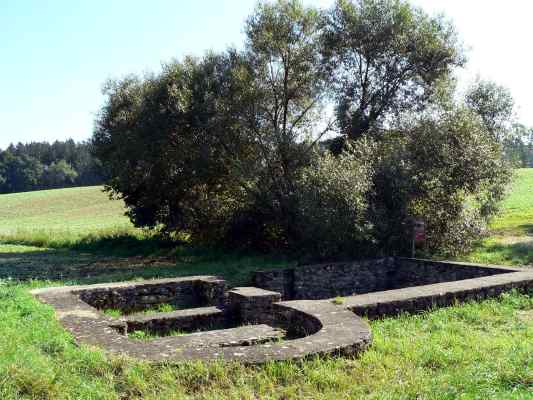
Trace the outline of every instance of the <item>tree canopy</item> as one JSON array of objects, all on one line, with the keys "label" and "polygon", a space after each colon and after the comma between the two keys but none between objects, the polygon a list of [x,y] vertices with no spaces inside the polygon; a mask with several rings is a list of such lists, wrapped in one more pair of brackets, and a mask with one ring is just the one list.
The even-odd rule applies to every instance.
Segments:
[{"label": "tree canopy", "polygon": [[414,7],[407,2],[395,0],[337,0],[332,9],[327,12],[323,34],[323,48],[335,85],[334,94],[336,105],[337,119],[342,133],[351,139],[355,139],[401,113],[408,111],[421,111],[430,98],[438,81],[450,75],[455,67],[463,66],[465,59],[453,25],[441,17],[430,17],[420,9]]},{"label": "tree canopy", "polygon": [[94,152],[109,175],[107,187],[111,194],[124,199],[134,223],[202,243],[294,251],[322,260],[382,253],[399,254],[407,252],[406,227],[413,217],[427,220],[428,250],[452,253],[464,250],[482,233],[502,197],[510,175],[503,142],[494,134],[497,124],[507,125],[504,96],[496,103],[486,102],[485,89],[471,91],[464,99],[456,95],[452,73],[465,62],[454,26],[442,17],[433,18],[404,1],[382,0],[339,0],[329,11],[306,6],[297,0],[261,1],[245,25],[246,40],[242,50],[231,49],[166,64],[161,73],[107,82],[106,101],[98,116],[92,142]]}]

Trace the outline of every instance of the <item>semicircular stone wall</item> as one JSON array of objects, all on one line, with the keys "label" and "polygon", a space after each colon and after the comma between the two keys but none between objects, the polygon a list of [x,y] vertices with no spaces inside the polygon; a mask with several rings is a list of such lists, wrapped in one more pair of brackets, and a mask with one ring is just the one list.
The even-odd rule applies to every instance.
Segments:
[{"label": "semicircular stone wall", "polygon": [[[200,360],[209,361],[221,359],[228,361],[238,360],[248,363],[261,363],[271,360],[299,359],[312,355],[354,355],[367,348],[371,341],[370,329],[367,323],[352,312],[329,301],[281,301],[279,293],[251,287],[237,288],[225,292],[225,282],[210,275],[186,278],[80,286],[39,289],[31,292],[41,301],[54,307],[58,319],[73,335],[77,342],[97,346],[109,352],[157,362],[177,362],[189,360]],[[151,315],[137,313],[158,302],[172,303],[195,307]],[[165,336],[146,340],[132,339],[127,334],[130,330],[140,330],[163,333],[178,329],[188,331],[177,336]],[[128,314],[119,318],[110,317],[102,312],[106,308],[120,309]]]}]

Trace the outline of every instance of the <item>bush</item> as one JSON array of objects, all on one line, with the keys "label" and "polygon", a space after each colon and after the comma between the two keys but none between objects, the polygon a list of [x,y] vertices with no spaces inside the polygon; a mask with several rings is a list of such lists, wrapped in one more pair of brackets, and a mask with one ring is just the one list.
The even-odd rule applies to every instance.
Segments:
[{"label": "bush", "polygon": [[372,233],[373,227],[367,219],[368,199],[368,194],[372,187],[372,177],[373,173],[369,156],[373,150],[369,143],[359,147],[365,151],[357,154],[353,149],[349,149],[336,157],[328,152],[315,154],[313,162],[303,170],[296,185],[297,209],[297,231],[299,236],[294,240],[300,250],[319,258],[326,259],[362,256],[361,250],[372,242]]},{"label": "bush", "polygon": [[93,142],[96,154],[112,177],[106,184],[111,193],[124,199],[130,217],[136,226],[160,227],[168,233],[185,232],[194,241],[229,245],[240,244],[259,247],[288,246],[294,235],[294,186],[300,170],[308,164],[311,148],[322,134],[312,134],[324,97],[324,76],[317,44],[320,18],[318,11],[297,1],[280,1],[275,4],[261,3],[246,24],[247,41],[244,51],[229,50],[220,54],[210,53],[199,59],[190,58],[166,65],[162,73],[142,78],[130,77],[109,83],[106,90],[107,100],[98,117]]},{"label": "bush", "polygon": [[[127,78],[121,81],[109,83],[107,88],[108,102],[101,110],[93,140],[95,153],[113,178],[107,182],[107,189],[124,200],[129,209],[128,213],[135,225],[152,228],[161,227],[166,233],[183,232],[200,241],[217,240],[225,231],[229,220],[247,201],[241,182],[250,180],[255,171],[253,157],[256,152],[249,148],[252,138],[240,133],[240,125],[233,121],[239,117],[234,104],[248,101],[246,89],[241,85],[246,79],[246,70],[239,55],[229,52],[222,55],[209,54],[202,60],[189,59],[167,65],[160,75],[144,78]],[[246,159],[247,170],[242,166]]]},{"label": "bush", "polygon": [[[454,254],[465,251],[480,236],[502,197],[510,175],[508,166],[503,159],[501,146],[488,131],[481,118],[467,108],[455,106],[434,115],[423,116],[401,127],[367,135],[353,141],[343,153],[335,156],[326,151],[312,151],[313,144],[307,141],[276,142],[275,130],[256,135],[242,124],[241,117],[249,115],[245,105],[255,98],[249,90],[249,72],[242,58],[235,54],[209,56],[200,62],[193,60],[168,66],[161,76],[143,81],[127,79],[110,87],[109,102],[102,112],[94,139],[96,152],[113,176],[108,188],[125,199],[131,218],[137,226],[160,227],[167,233],[186,233],[193,241],[230,247],[247,247],[268,251],[279,249],[301,251],[318,258],[339,258],[372,254],[409,254],[408,223],[413,218],[421,218],[427,223],[427,251]],[[264,148],[265,139],[272,140],[270,147]]]},{"label": "bush", "polygon": [[427,251],[434,253],[455,254],[465,251],[483,233],[487,223],[497,210],[497,205],[504,195],[506,186],[510,178],[510,168],[503,158],[501,145],[493,139],[478,116],[462,107],[457,107],[439,117],[425,117],[400,132],[390,132],[377,142],[377,149],[374,158],[373,188],[369,218],[374,223],[376,240],[380,243],[379,247],[391,253],[408,253],[409,240],[408,227],[412,217],[426,221]]}]

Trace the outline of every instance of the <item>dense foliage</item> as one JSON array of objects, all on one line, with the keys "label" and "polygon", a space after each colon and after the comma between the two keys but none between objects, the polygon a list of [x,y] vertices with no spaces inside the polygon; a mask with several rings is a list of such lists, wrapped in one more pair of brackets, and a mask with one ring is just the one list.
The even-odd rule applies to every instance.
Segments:
[{"label": "dense foliage", "polygon": [[53,143],[41,142],[36,142],[25,144],[10,145],[7,149],[0,151],[0,193],[9,193],[45,189],[79,186],[87,186],[101,184],[103,180],[99,162],[91,155],[91,145],[87,143],[75,143],[72,139],[63,142],[57,141]]},{"label": "dense foliage", "polygon": [[132,78],[110,83],[107,89],[109,101],[102,109],[93,140],[97,155],[114,177],[108,183],[114,192],[120,194],[130,208],[130,215],[136,224],[153,227],[162,224],[167,231],[185,231],[195,240],[246,243],[262,246],[284,245],[299,233],[294,230],[296,213],[295,185],[299,170],[309,162],[314,142],[310,138],[323,102],[324,73],[316,47],[320,19],[317,10],[305,8],[297,2],[276,5],[261,4],[258,13],[247,21],[248,40],[244,52],[230,50],[223,54],[208,54],[200,60],[191,58],[167,65],[160,75],[144,79]]},{"label": "dense foliage", "polygon": [[135,225],[160,228],[167,233],[187,234],[193,241],[238,246],[294,250],[318,258],[341,258],[380,253],[399,254],[407,252],[410,220],[424,218],[428,230],[427,251],[457,253],[467,248],[483,231],[503,195],[511,173],[504,150],[512,105],[504,92],[492,102],[490,93],[500,87],[480,82],[462,99],[457,99],[452,72],[465,61],[453,26],[441,18],[432,18],[406,2],[390,0],[339,1],[327,12],[306,6],[296,0],[260,3],[244,27],[247,37],[243,51],[233,50],[166,64],[161,73],[109,82],[106,88],[107,100],[98,117],[93,142],[95,153],[111,176],[106,185],[112,194],[123,198]]},{"label": "dense foliage", "polygon": [[373,143],[361,140],[358,144],[359,151],[350,147],[336,157],[328,152],[324,154],[315,154],[311,163],[302,170],[301,175],[296,184],[296,191],[298,203],[296,223],[296,230],[299,234],[297,242],[300,250],[315,257],[327,259],[335,256],[352,254],[355,248],[360,248],[372,242],[374,229],[368,218],[369,207],[367,199],[372,189],[372,183],[373,167],[371,158],[375,151]]},{"label": "dense foliage", "polygon": [[385,0],[373,1],[357,1],[339,0],[327,14],[323,36],[324,52],[328,60],[335,87],[336,111],[341,132],[353,140],[402,112],[421,110],[427,103],[439,79],[450,74],[455,67],[463,65],[464,57],[453,26],[441,18],[433,18],[406,2]]},{"label": "dense foliage", "polygon": [[439,251],[456,254],[466,250],[483,232],[489,219],[497,210],[497,204],[502,199],[510,174],[509,166],[502,156],[501,145],[488,135],[480,118],[464,107],[458,105],[438,117],[425,116],[396,132],[391,132],[378,141],[378,149],[373,158],[374,170],[374,191],[370,203],[372,207],[371,219],[374,223],[376,236],[381,248],[393,253],[407,251],[410,244],[407,231],[412,218],[425,220],[427,232],[426,248],[432,252]]}]

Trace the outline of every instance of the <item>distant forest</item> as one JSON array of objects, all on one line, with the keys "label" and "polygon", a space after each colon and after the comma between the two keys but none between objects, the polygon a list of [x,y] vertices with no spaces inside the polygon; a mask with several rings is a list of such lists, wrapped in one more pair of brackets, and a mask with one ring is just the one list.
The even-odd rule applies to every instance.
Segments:
[{"label": "distant forest", "polygon": [[87,142],[77,143],[71,139],[64,141],[57,141],[53,143],[43,142],[35,142],[27,144],[11,144],[6,150],[0,150],[0,193],[9,193],[58,188],[98,185],[103,183],[103,177],[100,164],[91,154],[91,144]]},{"label": "distant forest", "polygon": [[[104,183],[104,174],[100,162],[91,153],[91,142],[76,143],[73,139],[64,141],[46,142],[37,142],[12,144],[5,150],[0,149],[0,194],[59,188],[99,185]],[[514,162],[515,167],[533,167],[533,129],[516,124],[513,128],[513,133],[504,143],[506,157]]]}]

